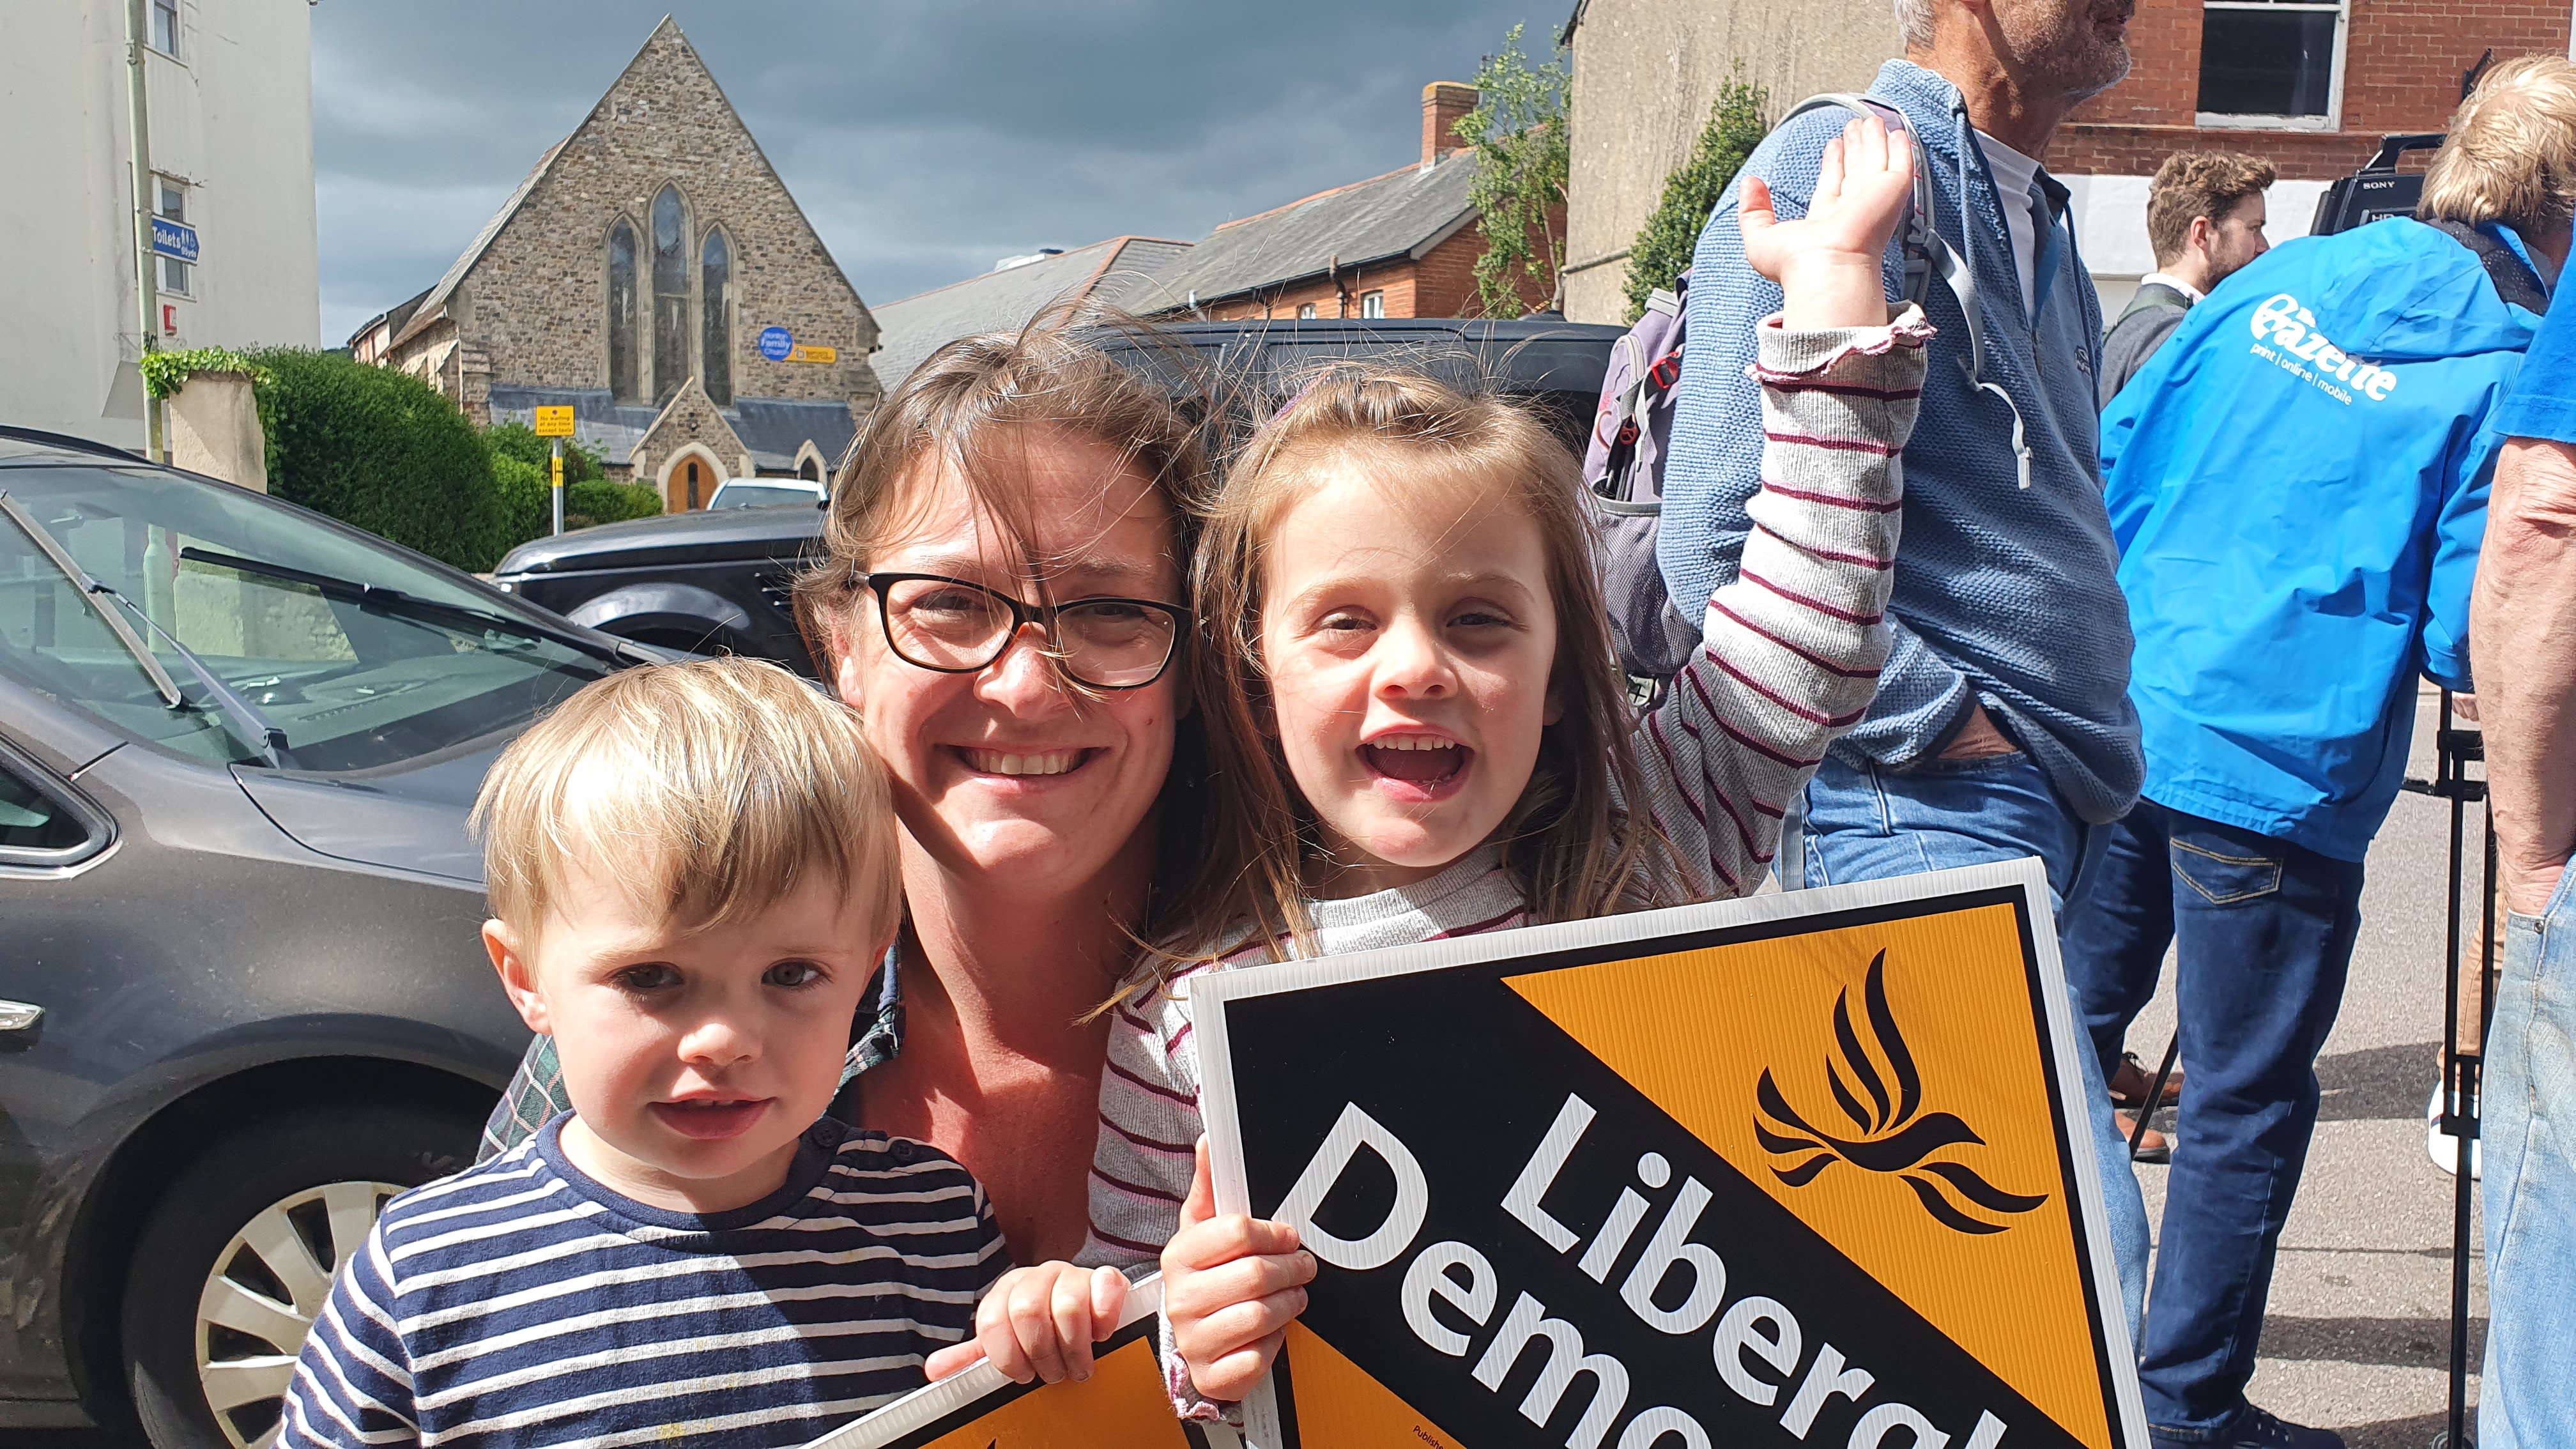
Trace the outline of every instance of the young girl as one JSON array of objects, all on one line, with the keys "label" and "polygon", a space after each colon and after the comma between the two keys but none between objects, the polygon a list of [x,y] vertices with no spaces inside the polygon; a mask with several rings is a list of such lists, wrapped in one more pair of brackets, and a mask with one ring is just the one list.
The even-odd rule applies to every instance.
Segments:
[{"label": "young girl", "polygon": [[1883,658],[1901,492],[1898,456],[1914,421],[1926,330],[1915,310],[1890,323],[1879,261],[1911,197],[1907,141],[1865,120],[1829,151],[1807,219],[1777,223],[1757,179],[1743,207],[1748,257],[1787,297],[1761,336],[1768,451],[1738,578],[1707,603],[1703,647],[1653,712],[1637,717],[1613,655],[1576,460],[1540,422],[1513,405],[1408,374],[1348,368],[1321,375],[1260,429],[1232,469],[1202,540],[1195,595],[1225,689],[1211,701],[1212,782],[1228,794],[1210,867],[1237,882],[1221,907],[1116,1004],[1091,1188],[1090,1274],[1054,1263],[1009,1275],[979,1310],[978,1345],[1015,1378],[1087,1375],[1089,1337],[1114,1323],[1119,1269],[1162,1262],[1174,1400],[1191,1417],[1209,1417],[1260,1378],[1314,1271],[1286,1225],[1210,1214],[1187,994],[1195,976],[1240,963],[1329,955],[1752,891],[1775,850],[1782,809],[1836,737],[1865,714]]}]

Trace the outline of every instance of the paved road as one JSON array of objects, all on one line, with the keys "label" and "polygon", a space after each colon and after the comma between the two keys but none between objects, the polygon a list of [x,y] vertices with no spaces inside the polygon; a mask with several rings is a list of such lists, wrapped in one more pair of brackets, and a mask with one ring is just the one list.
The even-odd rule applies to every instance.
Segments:
[{"label": "paved road", "polygon": [[[2448,804],[2406,794],[2370,856],[2361,937],[2343,1010],[2317,1070],[2326,1095],[2306,1178],[2285,1232],[2252,1398],[2287,1419],[2342,1430],[2351,1449],[2424,1449],[2444,1427],[2453,1181],[2427,1158],[2422,1113],[2436,1078],[2443,1004],[2440,968],[2447,894]],[[2131,1047],[2152,1063],[2172,1031],[2171,974],[2131,1035]],[[0,1449],[126,1449],[98,1433],[0,1432]],[[2482,1268],[2474,1254],[2472,1366],[2482,1349],[2485,1309]],[[2413,774],[2431,771],[2431,697],[2420,712]],[[2152,1220],[2161,1213],[2166,1171],[2147,1165],[2139,1169]]]},{"label": "paved road", "polygon": [[[2317,1069],[2325,1099],[2303,1186],[2285,1230],[2252,1399],[2289,1420],[2340,1429],[2353,1449],[2423,1449],[2445,1425],[2454,1182],[2426,1154],[2423,1112],[2437,1076],[2443,1007],[2441,961],[2446,929],[2449,805],[2412,794],[2402,796],[2368,860],[2361,932],[2344,1007]],[[2130,1047],[2153,1064],[2172,1032],[2171,973],[2164,992],[2131,1032]],[[2486,1311],[2482,1259],[2473,1247],[2471,1367],[2482,1351]],[[2425,775],[2432,763],[2432,696],[2419,711],[2413,774]],[[2166,1170],[2140,1167],[2152,1222],[2161,1212]]]}]

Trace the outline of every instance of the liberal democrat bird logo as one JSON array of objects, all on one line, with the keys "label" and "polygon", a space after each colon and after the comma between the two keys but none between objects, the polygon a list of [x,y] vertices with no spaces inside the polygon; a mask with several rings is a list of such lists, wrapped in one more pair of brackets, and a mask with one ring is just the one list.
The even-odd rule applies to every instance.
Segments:
[{"label": "liberal democrat bird logo", "polygon": [[[1790,1107],[1767,1068],[1756,1088],[1762,1118],[1753,1124],[1759,1141],[1775,1158],[1797,1160],[1771,1170],[1789,1187],[1805,1187],[1837,1160],[1869,1173],[1897,1174],[1936,1221],[1965,1234],[1992,1234],[2010,1226],[1973,1215],[1970,1208],[2007,1217],[2032,1211],[2047,1199],[2004,1192],[1961,1161],[1927,1160],[1946,1148],[1987,1145],[1963,1120],[1947,1112],[1918,1115],[1922,1097],[1921,1078],[1889,1007],[1884,982],[1884,950],[1871,963],[1864,985],[1864,1005],[1869,1031],[1886,1069],[1883,1074],[1853,1026],[1848,987],[1838,995],[1832,1018],[1841,1062],[1827,1061],[1828,1083],[1842,1111],[1859,1132],[1855,1139],[1836,1138],[1813,1126]],[[1861,1095],[1845,1082],[1846,1071]]]}]

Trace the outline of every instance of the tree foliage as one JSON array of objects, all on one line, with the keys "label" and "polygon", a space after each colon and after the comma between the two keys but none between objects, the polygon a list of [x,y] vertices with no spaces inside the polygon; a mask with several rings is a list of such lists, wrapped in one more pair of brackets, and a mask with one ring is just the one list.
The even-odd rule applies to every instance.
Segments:
[{"label": "tree foliage", "polygon": [[1766,133],[1767,89],[1744,78],[1740,63],[1733,76],[1721,85],[1709,119],[1686,162],[1669,175],[1659,204],[1631,245],[1626,288],[1629,321],[1637,320],[1654,290],[1670,288],[1690,266],[1698,240],[1725,189]]},{"label": "tree foliage", "polygon": [[272,493],[460,568],[487,571],[505,549],[508,523],[484,441],[450,401],[415,376],[358,363],[343,353],[272,348],[247,359],[274,378],[264,391],[268,473]]},{"label": "tree foliage", "polygon": [[1570,70],[1566,50],[1558,45],[1545,65],[1533,68],[1522,50],[1523,25],[1515,24],[1500,53],[1486,58],[1475,79],[1480,104],[1457,122],[1453,134],[1479,154],[1470,193],[1486,248],[1473,269],[1482,310],[1490,317],[1518,317],[1525,312],[1523,279],[1533,279],[1553,299],[1563,261],[1562,209],[1566,200],[1570,158],[1566,111]]},{"label": "tree foliage", "polygon": [[[550,476],[549,462],[555,438],[541,437],[526,423],[507,422],[484,429],[484,440],[496,458],[507,457],[519,460]],[[601,455],[568,438],[563,440],[566,485],[604,478],[604,460]]]}]

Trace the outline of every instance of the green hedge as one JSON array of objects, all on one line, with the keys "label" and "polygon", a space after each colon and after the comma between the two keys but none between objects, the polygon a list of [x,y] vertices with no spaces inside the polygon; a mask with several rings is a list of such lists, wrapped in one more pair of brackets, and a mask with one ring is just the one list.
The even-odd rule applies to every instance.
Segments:
[{"label": "green hedge", "polygon": [[270,489],[279,496],[466,570],[488,570],[507,548],[510,522],[484,441],[451,402],[416,377],[355,362],[344,354],[273,348],[250,357],[274,379],[263,391]]},{"label": "green hedge", "polygon": [[[493,479],[503,503],[508,532],[508,548],[550,534],[552,525],[549,470],[515,455],[497,442],[491,460]],[[619,484],[594,477],[573,483],[573,452],[566,451],[565,523],[567,531],[661,513],[660,496],[649,486]]]},{"label": "green hedge", "polygon": [[[511,422],[493,426],[484,431],[484,439],[496,458],[510,457],[534,466],[541,473],[548,473],[553,439],[539,436],[525,423]],[[601,479],[604,475],[603,458],[567,438],[564,451],[565,477],[568,485]]]},{"label": "green hedge", "polygon": [[657,490],[648,485],[622,484],[600,479],[577,483],[566,483],[566,530],[657,515],[663,512],[663,502]]}]

